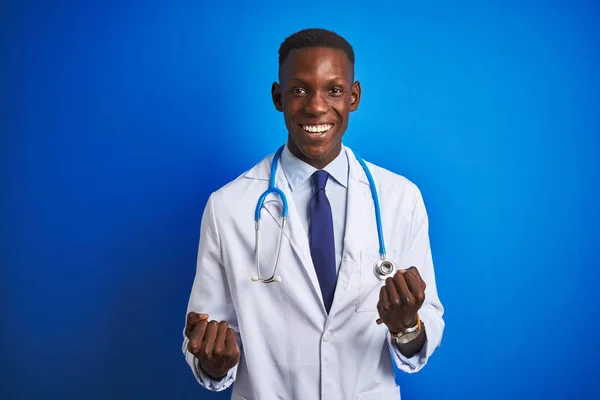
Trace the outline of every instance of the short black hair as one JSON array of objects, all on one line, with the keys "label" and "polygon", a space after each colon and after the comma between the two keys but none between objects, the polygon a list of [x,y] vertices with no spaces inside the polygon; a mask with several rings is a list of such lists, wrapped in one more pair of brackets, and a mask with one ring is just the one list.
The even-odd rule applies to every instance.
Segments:
[{"label": "short black hair", "polygon": [[320,28],[310,28],[301,30],[287,37],[280,46],[279,51],[279,66],[281,66],[289,54],[294,49],[299,49],[315,47],[325,47],[337,49],[344,51],[353,66],[355,62],[355,57],[353,48],[347,40],[338,34],[332,31]]}]

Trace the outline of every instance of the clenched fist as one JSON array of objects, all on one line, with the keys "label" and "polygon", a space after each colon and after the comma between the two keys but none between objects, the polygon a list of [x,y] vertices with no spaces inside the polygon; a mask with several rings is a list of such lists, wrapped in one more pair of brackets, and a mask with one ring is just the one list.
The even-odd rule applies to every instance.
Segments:
[{"label": "clenched fist", "polygon": [[200,366],[204,372],[213,379],[218,380],[226,375],[228,371],[236,365],[240,359],[240,353],[234,330],[224,321],[219,322],[215,321],[208,321],[208,314],[199,314],[191,311],[187,316],[187,322],[185,332],[186,337],[189,338],[188,349],[199,361]]},{"label": "clenched fist", "polygon": [[425,299],[425,292],[426,286],[416,267],[411,267],[405,270],[398,270],[393,277],[387,278],[380,291],[380,296],[377,308],[380,317],[377,321],[378,324],[382,322],[386,324],[391,332],[398,333],[410,327],[414,326],[417,322],[417,314]]}]

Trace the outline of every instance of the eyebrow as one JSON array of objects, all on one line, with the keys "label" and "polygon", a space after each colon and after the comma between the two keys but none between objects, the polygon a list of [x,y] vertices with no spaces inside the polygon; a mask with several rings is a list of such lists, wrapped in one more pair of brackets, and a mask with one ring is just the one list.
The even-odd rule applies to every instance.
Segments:
[{"label": "eyebrow", "polygon": [[[346,83],[346,81],[343,77],[339,76],[337,76],[327,80],[327,84],[331,84],[335,82],[341,81],[345,83]],[[298,81],[296,82],[298,82],[304,85],[308,85],[307,81],[301,77],[293,77],[288,80],[288,82]]]}]

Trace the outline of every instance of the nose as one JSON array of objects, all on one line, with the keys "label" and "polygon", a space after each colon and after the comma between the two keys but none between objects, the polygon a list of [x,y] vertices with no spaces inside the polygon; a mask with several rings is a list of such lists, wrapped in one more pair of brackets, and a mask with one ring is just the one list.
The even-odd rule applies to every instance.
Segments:
[{"label": "nose", "polygon": [[316,91],[308,98],[307,103],[305,109],[306,112],[313,115],[318,115],[326,113],[329,109],[329,105],[326,98],[320,91]]}]

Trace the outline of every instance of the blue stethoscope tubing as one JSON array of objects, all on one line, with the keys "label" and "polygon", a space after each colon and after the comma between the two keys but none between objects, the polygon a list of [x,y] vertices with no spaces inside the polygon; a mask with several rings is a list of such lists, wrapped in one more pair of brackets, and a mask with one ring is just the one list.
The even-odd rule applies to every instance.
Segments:
[{"label": "blue stethoscope tubing", "polygon": [[[283,234],[288,215],[288,206],[287,199],[283,191],[276,187],[275,183],[277,167],[281,154],[285,146],[284,143],[275,153],[272,160],[270,177],[268,189],[261,195],[257,203],[255,211],[255,258],[257,275],[252,276],[252,281],[260,281],[266,283],[281,282],[281,277],[276,275],[280,257]],[[268,195],[272,193],[278,195],[282,203],[282,221],[275,267],[271,276],[267,278],[261,277],[259,263],[259,231],[261,212],[265,201]],[[364,160],[355,153],[355,157],[362,167],[369,182],[370,189],[374,204],[379,245],[380,260],[378,260],[374,266],[374,273],[379,279],[384,280],[394,272],[395,266],[393,262],[386,258],[386,252],[378,194],[376,188],[372,175]]]}]

